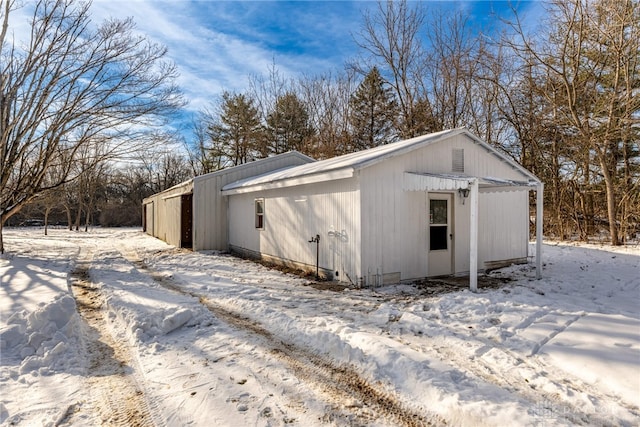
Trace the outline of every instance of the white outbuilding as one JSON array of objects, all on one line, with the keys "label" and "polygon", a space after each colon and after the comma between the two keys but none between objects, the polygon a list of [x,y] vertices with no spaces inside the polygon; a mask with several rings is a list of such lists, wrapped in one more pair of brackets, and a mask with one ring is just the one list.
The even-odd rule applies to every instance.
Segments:
[{"label": "white outbuilding", "polygon": [[195,218],[207,217],[208,213],[198,212],[206,204],[197,198],[219,197],[211,191],[219,191],[226,210],[227,230],[217,233],[232,252],[271,260],[318,272],[323,276],[360,286],[373,286],[447,275],[469,275],[471,290],[477,289],[477,272],[515,263],[527,262],[528,254],[530,216],[529,191],[536,191],[536,264],[538,278],[541,272],[542,204],[543,184],[538,178],[507,156],[464,129],[454,129],[435,133],[321,161],[309,162],[268,172],[255,170],[234,181],[225,179],[225,184],[200,193],[193,191],[195,249],[206,247],[197,238],[208,224]]},{"label": "white outbuilding", "polygon": [[228,250],[228,238],[227,197],[222,196],[221,190],[224,185],[247,177],[271,171],[313,162],[313,159],[298,152],[291,152],[228,168],[193,178],[164,191],[153,195],[143,200],[143,230],[149,234],[175,246],[197,250]]}]

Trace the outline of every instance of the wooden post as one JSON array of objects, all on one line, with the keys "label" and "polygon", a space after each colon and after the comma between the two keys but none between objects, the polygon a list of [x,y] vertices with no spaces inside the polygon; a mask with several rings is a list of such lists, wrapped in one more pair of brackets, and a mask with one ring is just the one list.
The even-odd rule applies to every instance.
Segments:
[{"label": "wooden post", "polygon": [[479,195],[479,184],[478,179],[474,179],[471,183],[470,193],[469,197],[470,201],[470,258],[469,281],[470,290],[473,292],[477,292],[477,274],[478,266],[477,268],[478,254],[478,217]]},{"label": "wooden post", "polygon": [[536,278],[541,280],[542,276],[542,253],[543,231],[543,199],[544,185],[542,182],[537,186],[536,193]]}]

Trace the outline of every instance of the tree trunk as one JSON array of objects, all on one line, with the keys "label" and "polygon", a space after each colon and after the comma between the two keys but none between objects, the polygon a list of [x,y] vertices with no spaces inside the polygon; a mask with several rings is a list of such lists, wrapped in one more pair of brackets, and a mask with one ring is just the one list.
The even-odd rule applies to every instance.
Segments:
[{"label": "tree trunk", "polygon": [[64,205],[66,211],[68,224],[69,231],[71,231],[73,230],[72,225],[72,216],[70,208],[66,203],[65,206]]},{"label": "tree trunk", "polygon": [[75,231],[79,231],[80,222],[81,222],[82,209],[82,205],[80,204],[79,203],[76,219],[74,224],[75,230]]},{"label": "tree trunk", "polygon": [[92,219],[91,209],[88,209],[88,211],[85,218],[85,227],[84,231],[87,232],[88,232],[88,228],[90,223]]},{"label": "tree trunk", "polygon": [[607,209],[609,224],[609,228],[611,244],[615,246],[620,245],[618,227],[616,222],[617,218],[617,208],[614,185],[612,176],[608,168],[605,160],[603,156],[600,156],[600,164],[601,166],[606,188]]},{"label": "tree trunk", "polygon": [[3,229],[4,221],[1,217],[0,219],[0,255],[4,254],[3,233]]},{"label": "tree trunk", "polygon": [[48,219],[51,209],[48,205],[46,209],[45,208],[44,223],[44,234],[45,236],[48,235]]}]

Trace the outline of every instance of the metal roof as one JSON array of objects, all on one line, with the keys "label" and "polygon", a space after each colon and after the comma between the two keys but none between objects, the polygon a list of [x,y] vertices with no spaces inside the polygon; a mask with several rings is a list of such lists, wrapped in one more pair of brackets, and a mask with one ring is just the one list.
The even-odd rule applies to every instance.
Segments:
[{"label": "metal roof", "polygon": [[286,168],[233,182],[222,188],[223,194],[232,194],[256,191],[266,189],[279,188],[352,177],[355,171],[375,164],[389,158],[394,157],[460,134],[464,134],[472,139],[474,143],[481,145],[486,150],[519,172],[530,181],[540,182],[535,176],[518,164],[472,134],[465,128],[458,128],[429,134],[377,147],[324,160],[298,166]]},{"label": "metal roof", "polygon": [[291,151],[286,153],[280,154],[274,156],[256,160],[246,163],[230,167],[194,177],[173,186],[160,192],[143,199],[143,204],[149,203],[157,197],[161,197],[165,199],[179,196],[183,194],[187,194],[192,193],[194,184],[220,176],[255,167],[255,163],[268,163],[278,159],[292,157],[296,157],[307,162],[316,162],[316,160],[297,151]]}]

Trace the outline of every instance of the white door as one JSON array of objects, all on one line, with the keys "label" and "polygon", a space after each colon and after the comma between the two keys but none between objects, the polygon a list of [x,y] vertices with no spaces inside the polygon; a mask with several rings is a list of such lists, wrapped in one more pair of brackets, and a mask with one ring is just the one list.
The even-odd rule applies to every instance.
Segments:
[{"label": "white door", "polygon": [[451,194],[435,194],[430,193],[428,199],[429,219],[428,230],[428,276],[439,276],[452,274],[452,258],[453,228],[451,223],[452,213],[452,198]]}]

